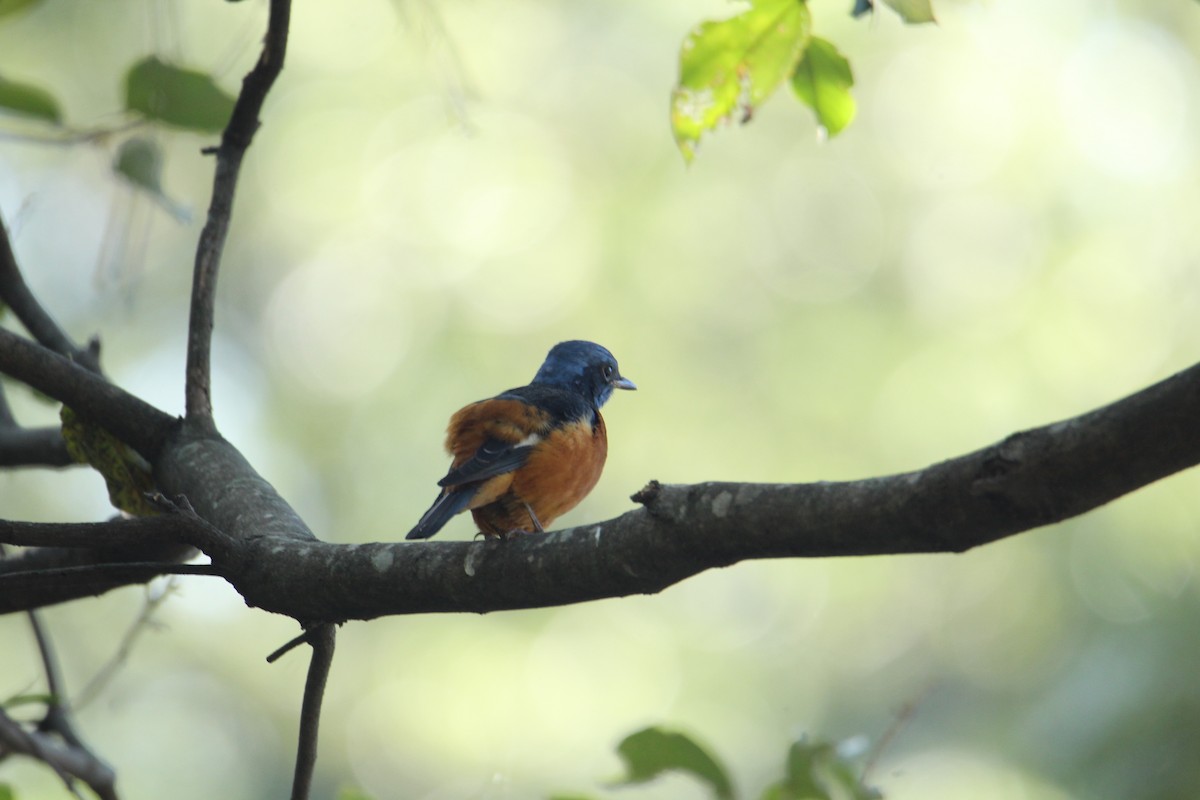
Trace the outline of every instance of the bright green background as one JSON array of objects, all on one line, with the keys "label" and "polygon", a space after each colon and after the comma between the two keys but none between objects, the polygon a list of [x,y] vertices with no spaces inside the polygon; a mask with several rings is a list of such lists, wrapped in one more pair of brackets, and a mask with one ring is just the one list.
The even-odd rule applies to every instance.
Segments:
[{"label": "bright green background", "polygon": [[[220,427],[328,540],[397,541],[434,497],[444,422],[462,404],[527,380],[554,341],[581,336],[608,345],[640,388],[608,405],[610,463],[598,488],[562,525],[613,517],[647,480],[836,481],[914,468],[1107,402],[1197,361],[1200,350],[1200,5],[1175,1],[939,3],[937,26],[905,27],[885,8],[869,21],[848,19],[849,0],[814,0],[814,26],[852,61],[860,115],[835,141],[821,145],[810,113],[786,96],[764,106],[751,125],[710,135],[685,171],[666,122],[679,42],[694,23],[738,10],[718,0],[456,0],[358,3],[297,3],[289,60],[247,162],[222,275],[214,385]],[[522,798],[594,787],[619,771],[613,747],[628,732],[658,721],[695,732],[729,763],[744,795],[777,778],[788,742],[798,734],[879,739],[904,704],[917,704],[871,776],[891,799],[1185,798],[1200,795],[1199,476],[1189,472],[1077,520],[963,555],[743,564],[692,579],[660,595],[535,612],[389,619],[342,629],[322,726],[321,797],[350,782],[380,798]],[[72,333],[100,332],[111,377],[168,410],[181,410],[186,293],[212,162],[198,152],[211,138],[165,135],[164,192],[192,213],[185,225],[110,176],[119,137],[71,149],[0,140],[0,202],[30,283]],[[296,632],[294,622],[251,611],[220,581],[184,579],[106,692],[82,712],[82,724],[132,798],[262,798],[286,794],[306,659],[298,652],[269,667],[262,657]],[[149,53],[214,75],[231,92],[258,53],[265,3],[48,3],[0,23],[3,77],[49,88],[72,126],[118,124],[126,68]],[[140,610],[144,593],[131,589],[48,612],[73,688],[81,689]],[[0,475],[0,511],[13,519],[98,519],[108,512],[99,476],[73,473]],[[39,673],[23,617],[0,618],[0,697],[36,689]],[[10,759],[0,769],[22,799],[65,796],[52,774]],[[683,779],[620,792],[627,799],[698,796]],[[52,420],[56,410],[16,396],[23,421]],[[2,120],[4,131],[38,132],[35,122]],[[470,537],[465,518],[443,535]]]}]

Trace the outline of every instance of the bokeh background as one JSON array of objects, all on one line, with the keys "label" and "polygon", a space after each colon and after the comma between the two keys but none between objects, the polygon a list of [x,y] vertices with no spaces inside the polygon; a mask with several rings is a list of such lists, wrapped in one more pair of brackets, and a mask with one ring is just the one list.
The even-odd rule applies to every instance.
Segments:
[{"label": "bokeh background", "polygon": [[[244,173],[222,274],[214,385],[220,427],[329,541],[398,541],[434,496],[445,419],[460,405],[527,381],[552,343],[582,336],[608,345],[641,389],[609,404],[610,460],[601,485],[562,525],[617,516],[646,481],[852,479],[914,468],[1116,399],[1200,358],[1200,5],[1168,1],[937,2],[938,26],[904,27],[888,9],[854,22],[847,0],[812,0],[816,28],[852,60],[860,117],[828,143],[785,89],[745,127],[718,131],[687,170],[672,143],[666,113],[679,42],[693,23],[739,10],[726,2],[599,0],[360,0],[354,3],[297,3],[287,67],[268,103]],[[749,563],[701,575],[661,594],[544,611],[387,619],[344,627],[326,701],[318,782],[323,797],[352,784],[379,798],[538,798],[559,790],[594,791],[620,771],[612,746],[633,729],[656,722],[693,732],[728,764],[748,798],[778,775],[788,743],[799,735],[872,744],[894,731],[868,778],[894,800],[1200,797],[1199,474],[1167,479],[1079,519],[959,555]],[[109,170],[120,135],[67,147],[43,144],[38,128],[0,119],[0,205],[31,285],[75,335],[101,334],[110,376],[166,410],[181,411],[187,287],[211,174],[202,136],[155,134],[168,153],[164,182],[176,213],[124,186]],[[116,767],[128,798],[285,797],[306,660],[299,651],[268,667],[262,657],[297,631],[291,621],[250,610],[220,581],[191,578],[150,588],[162,600],[117,673],[80,712],[86,735]],[[3,75],[52,88],[76,128],[119,125],[124,69],[147,53],[211,72],[232,92],[257,54],[266,3],[48,2],[0,22]],[[149,597],[137,587],[46,612],[76,693],[115,654]],[[109,513],[99,477],[73,472],[0,474],[0,514],[22,520],[93,520]],[[24,617],[0,618],[0,697],[38,689],[39,669]],[[0,771],[23,800],[66,796],[52,774],[11,760]],[[697,798],[695,785],[675,778],[613,797]],[[51,421],[56,410],[13,391],[23,422]],[[464,518],[442,535],[470,538]]]}]

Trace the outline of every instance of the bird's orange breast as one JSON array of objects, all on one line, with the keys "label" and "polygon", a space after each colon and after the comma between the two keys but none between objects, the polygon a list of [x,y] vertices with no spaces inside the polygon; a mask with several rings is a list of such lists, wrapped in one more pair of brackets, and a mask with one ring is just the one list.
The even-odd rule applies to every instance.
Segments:
[{"label": "bird's orange breast", "polygon": [[535,447],[528,460],[514,475],[511,490],[521,500],[530,504],[542,525],[547,526],[555,519],[575,507],[594,488],[600,477],[607,457],[607,437],[603,419],[597,412],[595,425],[586,420],[579,420],[555,429]]},{"label": "bird's orange breast", "polygon": [[475,523],[485,535],[501,536],[517,531],[533,531],[537,529],[529,513],[530,508],[543,528],[574,507],[587,495],[599,480],[607,455],[606,431],[602,417],[597,412],[595,425],[586,420],[578,420],[550,430],[534,447],[527,461],[514,472],[486,481],[470,505]]}]

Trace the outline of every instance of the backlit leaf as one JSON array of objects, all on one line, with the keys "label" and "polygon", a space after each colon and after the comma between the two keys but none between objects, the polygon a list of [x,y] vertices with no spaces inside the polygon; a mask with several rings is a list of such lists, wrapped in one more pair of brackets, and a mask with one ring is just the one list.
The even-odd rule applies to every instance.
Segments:
[{"label": "backlit leaf", "polygon": [[816,37],[812,37],[792,77],[791,85],[798,98],[814,111],[820,124],[830,136],[838,135],[850,122],[856,113],[856,104],[849,90],[854,83],[850,64],[829,41]]},{"label": "backlit leaf", "polygon": [[748,120],[754,111],[794,69],[810,34],[811,19],[807,6],[799,0],[753,0],[750,9],[728,20],[702,22],[689,33],[681,47],[679,80],[671,98],[671,122],[677,145],[687,162],[692,159],[701,136],[739,111],[743,121]]},{"label": "backlit leaf", "polygon": [[205,133],[221,132],[229,121],[234,105],[234,98],[218,87],[209,75],[166,64],[155,57],[148,57],[134,65],[126,75],[126,107],[149,118],[169,125]]},{"label": "backlit leaf", "polygon": [[930,0],[884,0],[885,4],[897,12],[906,23],[914,24],[936,22]]}]

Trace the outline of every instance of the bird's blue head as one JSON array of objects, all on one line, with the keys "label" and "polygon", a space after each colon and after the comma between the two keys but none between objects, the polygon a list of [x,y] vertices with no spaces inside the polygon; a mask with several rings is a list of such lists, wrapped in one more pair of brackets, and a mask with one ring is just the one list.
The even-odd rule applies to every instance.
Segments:
[{"label": "bird's blue head", "polygon": [[598,410],[609,398],[615,389],[635,390],[637,385],[620,375],[616,360],[606,348],[588,341],[574,340],[554,345],[532,381],[535,384],[551,385],[574,390],[588,398]]}]

